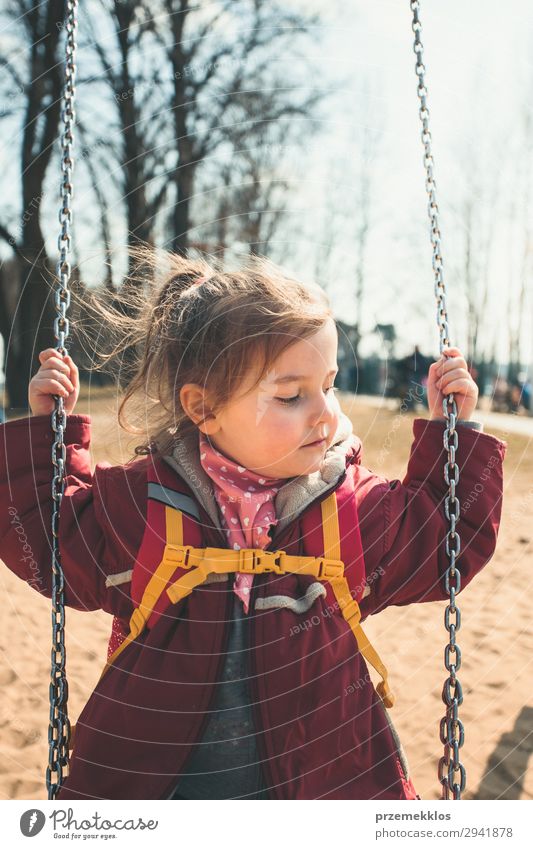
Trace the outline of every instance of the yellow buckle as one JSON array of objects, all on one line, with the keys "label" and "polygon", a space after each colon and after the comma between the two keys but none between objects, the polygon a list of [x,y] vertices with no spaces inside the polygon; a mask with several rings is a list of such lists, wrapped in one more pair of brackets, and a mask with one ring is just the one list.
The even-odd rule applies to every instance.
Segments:
[{"label": "yellow buckle", "polygon": [[190,566],[189,560],[191,551],[193,550],[193,546],[187,545],[182,545],[182,546],[166,543],[163,557],[166,562],[175,563],[185,568],[189,568]]},{"label": "yellow buckle", "polygon": [[317,558],[319,565],[317,578],[321,579],[325,579],[343,577],[344,573],[344,565],[343,561],[337,560],[331,560],[323,558]]},{"label": "yellow buckle", "polygon": [[357,624],[360,620],[360,609],[356,600],[352,600],[342,608],[342,614],[346,621],[349,621],[352,617],[357,616],[357,622],[352,624]]},{"label": "yellow buckle", "polygon": [[256,574],[264,572],[275,572],[279,574],[284,574],[279,562],[280,556],[286,553],[282,551],[272,552],[265,551],[262,549],[242,549],[238,551],[239,557],[238,565],[236,571],[248,574]]},{"label": "yellow buckle", "polygon": [[133,613],[130,619],[130,633],[134,639],[143,631],[146,621],[144,616],[140,610],[137,607],[133,612]]},{"label": "yellow buckle", "polygon": [[385,707],[390,708],[394,706],[395,701],[395,697],[391,690],[389,685],[387,681],[383,680],[377,684],[376,689],[378,694],[384,703]]}]

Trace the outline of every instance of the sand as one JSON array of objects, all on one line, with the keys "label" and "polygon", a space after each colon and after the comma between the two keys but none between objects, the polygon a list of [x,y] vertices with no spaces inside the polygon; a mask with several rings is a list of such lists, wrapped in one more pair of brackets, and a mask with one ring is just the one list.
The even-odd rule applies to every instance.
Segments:
[{"label": "sand", "polygon": [[[533,525],[533,453],[529,437],[485,427],[486,431],[507,440],[503,518],[496,553],[486,568],[458,597],[463,618],[458,640],[464,656],[460,676],[465,698],[460,713],[467,729],[462,758],[467,770],[467,790],[463,798],[500,799],[533,799],[533,701],[529,681],[533,652],[530,601]],[[47,760],[48,692],[50,661],[50,603],[4,568],[0,569],[4,606],[0,635],[1,730],[0,799],[46,799],[45,774]],[[439,738],[439,722],[445,708],[440,695],[445,674],[443,653],[446,637],[443,621],[444,602],[389,609],[367,622],[366,629],[388,667],[398,701],[391,712],[407,754],[415,787],[424,800],[440,798],[437,764],[443,748]],[[343,394],[342,402],[363,442],[363,465],[390,478],[403,478],[410,449],[414,414],[374,408]],[[84,613],[67,610],[67,651],[70,694],[69,714],[73,723],[97,682],[105,652],[112,618],[102,612]],[[93,418],[93,464],[105,458],[115,464],[129,456],[127,439],[116,429],[113,399],[91,389],[91,399],[81,397],[76,412],[90,412]],[[391,445],[382,451],[389,435]]]}]

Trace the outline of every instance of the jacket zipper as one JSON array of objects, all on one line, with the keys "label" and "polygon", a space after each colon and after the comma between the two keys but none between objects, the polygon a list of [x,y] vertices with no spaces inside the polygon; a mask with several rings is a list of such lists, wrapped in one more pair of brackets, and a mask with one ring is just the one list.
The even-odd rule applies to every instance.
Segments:
[{"label": "jacket zipper", "polygon": [[[250,623],[250,638],[248,647],[250,670],[252,674],[250,682],[250,691],[252,698],[252,711],[258,751],[262,760],[261,766],[264,782],[267,788],[268,798],[272,800],[271,789],[274,785],[272,774],[264,740],[258,701],[255,659],[256,644],[255,633],[255,616]],[[299,520],[299,515],[294,521],[289,523],[277,537],[275,536],[265,550],[270,551],[275,551],[280,539],[289,533],[295,523]],[[344,482],[347,474],[346,469],[333,486],[322,495],[319,504],[324,500]],[[251,646],[255,648],[251,652]]]},{"label": "jacket zipper", "polygon": [[[274,551],[277,549],[273,546],[278,546],[279,542],[299,519],[303,511],[300,512],[296,518],[292,521],[278,534],[275,533],[273,538],[265,550],[270,551]],[[334,485],[333,485],[321,495],[320,500],[317,502],[320,504],[334,491],[339,488],[346,478],[347,473],[346,468]],[[316,502],[312,501],[304,510]]]},{"label": "jacket zipper", "polygon": [[[229,631],[232,600],[232,594],[228,591],[227,596],[225,614],[224,630],[222,638],[222,644],[217,666],[215,677],[215,682],[212,687],[209,701],[203,716],[198,733],[195,740],[192,744],[179,773],[173,779],[170,790],[174,792],[178,784],[178,780],[185,771],[191,760],[196,746],[202,739],[210,718],[210,712],[214,703],[227,652],[227,648],[229,640]],[[168,799],[168,795],[162,798]]]},{"label": "jacket zipper", "polygon": [[273,786],[273,778],[268,757],[261,727],[261,721],[260,712],[258,707],[256,678],[255,651],[251,651],[251,645],[256,646],[255,633],[255,616],[249,624],[250,626],[250,640],[247,648],[248,652],[249,666],[251,675],[250,684],[251,705],[254,727],[254,731],[256,738],[257,750],[261,760],[260,767],[268,799],[272,799],[271,790]]}]

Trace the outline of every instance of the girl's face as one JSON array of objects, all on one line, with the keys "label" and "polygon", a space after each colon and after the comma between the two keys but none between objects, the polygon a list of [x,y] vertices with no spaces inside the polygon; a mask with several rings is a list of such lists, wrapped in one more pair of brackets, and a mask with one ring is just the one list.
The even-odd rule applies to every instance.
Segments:
[{"label": "girl's face", "polygon": [[[259,385],[250,391],[258,372],[251,372],[236,395],[222,411],[214,415],[200,426],[215,448],[238,464],[268,478],[286,478],[310,473],[318,470],[337,429],[340,409],[333,387],[337,366],[337,333],[335,322],[330,318],[314,335],[293,344],[279,356]],[[201,387],[187,383],[181,390],[181,402],[187,412],[186,402],[193,410],[194,392]]]}]

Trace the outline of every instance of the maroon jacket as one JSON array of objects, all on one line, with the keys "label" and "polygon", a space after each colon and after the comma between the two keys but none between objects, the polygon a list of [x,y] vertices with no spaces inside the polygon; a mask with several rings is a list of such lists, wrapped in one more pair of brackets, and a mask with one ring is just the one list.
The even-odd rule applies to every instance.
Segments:
[{"label": "maroon jacket", "polygon": [[[281,624],[283,611],[264,611],[251,621],[253,708],[269,796],[276,799],[407,799],[416,796],[403,752],[350,632],[325,639],[321,627],[305,628],[296,641]],[[124,652],[122,668],[103,677],[79,716],[70,772],[58,798],[167,798],[196,743],[202,737],[228,635],[228,593],[219,592],[216,583],[199,587],[139,640],[140,650]],[[443,543],[448,527],[443,504],[447,489],[444,479],[443,423],[417,418],[413,422],[414,439],[405,479],[389,481],[361,465],[361,442],[356,439],[345,460],[356,467],[354,484],[369,593],[361,602],[362,619],[389,606],[445,599],[443,575],[449,563]],[[68,474],[59,527],[66,604],[81,610],[102,609],[128,622],[132,611],[130,584],[106,580],[131,570],[143,535],[147,492],[147,457],[117,467],[103,462],[90,471],[90,416],[70,415],[66,431]],[[0,556],[13,572],[50,598],[51,432],[49,415],[14,420],[0,427]],[[463,589],[489,560],[495,549],[502,507],[504,441],[458,424],[458,447],[461,551],[458,561]],[[294,575],[278,576],[267,573],[255,577],[253,592],[264,596],[270,581],[276,580],[276,591],[298,596]],[[299,524],[297,516],[274,538],[269,550],[288,549],[298,540]],[[309,704],[304,683],[314,670],[315,681],[325,675],[320,704]],[[220,547],[224,543],[202,506],[198,505],[205,529],[205,545]]]}]

